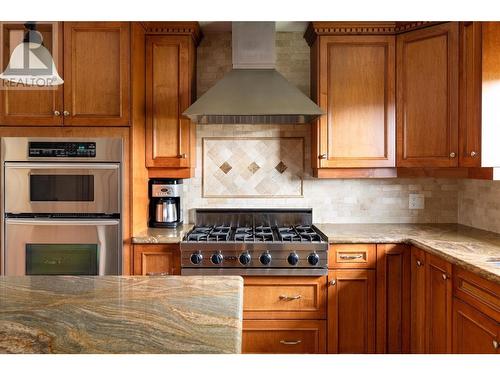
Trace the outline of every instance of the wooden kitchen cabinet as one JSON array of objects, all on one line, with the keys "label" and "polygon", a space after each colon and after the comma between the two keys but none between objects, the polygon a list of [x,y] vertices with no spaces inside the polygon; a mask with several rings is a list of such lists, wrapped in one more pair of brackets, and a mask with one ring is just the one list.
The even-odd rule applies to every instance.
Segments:
[{"label": "wooden kitchen cabinet", "polygon": [[426,256],[426,313],[426,353],[439,354],[451,353],[452,323],[452,267],[450,263],[434,255],[427,253]]},{"label": "wooden kitchen cabinet", "polygon": [[[40,90],[22,86],[0,90],[0,125],[25,126],[59,126],[63,124],[63,85],[59,85],[54,89]],[[63,28],[61,22],[49,22],[38,25],[37,30],[42,33],[44,46],[51,52],[59,75],[63,78],[63,55],[62,51],[63,37]],[[1,42],[3,46],[1,60],[1,67],[2,71],[7,67],[11,54],[16,46],[20,44],[24,38],[25,30],[23,23],[16,23],[2,22],[1,27]]]},{"label": "wooden kitchen cabinet", "polygon": [[249,353],[258,354],[268,353],[279,354],[318,354],[326,352],[326,322],[323,320],[244,320],[243,324],[242,345],[242,353],[251,354]]},{"label": "wooden kitchen cabinet", "polygon": [[458,144],[459,50],[459,27],[457,22],[450,22],[397,35],[397,167],[458,167]]},{"label": "wooden kitchen cabinet", "polygon": [[180,252],[178,244],[164,244],[160,245],[146,244],[144,245],[134,245],[133,250],[133,270],[134,275],[154,276],[165,275],[180,275]]},{"label": "wooden kitchen cabinet", "polygon": [[243,314],[244,319],[326,319],[326,305],[327,281],[326,276],[315,277],[307,276],[302,277],[282,276],[257,276],[253,277],[245,277],[244,286],[244,291]]},{"label": "wooden kitchen cabinet", "polygon": [[425,252],[418,248],[412,246],[411,249],[410,272],[411,276],[410,303],[410,352],[414,354],[421,354],[425,353],[425,322],[426,316],[425,303],[426,299],[425,256]]},{"label": "wooden kitchen cabinet", "polygon": [[[0,112],[0,125],[27,126],[58,126],[62,125],[75,126],[128,126],[130,121],[130,22],[65,22],[61,23],[40,24],[39,28],[44,38],[44,43],[53,55],[59,75],[63,78],[64,83],[50,90],[0,90],[1,105]],[[7,65],[11,51],[24,37],[24,26],[2,23],[2,44],[12,47],[5,49],[2,58],[3,68]],[[52,45],[52,33],[57,30],[57,45]]]},{"label": "wooden kitchen cabinet", "polygon": [[500,354],[500,323],[483,314],[480,311],[456,298],[454,298],[453,303],[453,353],[460,354]]},{"label": "wooden kitchen cabinet", "polygon": [[187,168],[194,166],[195,154],[195,125],[186,117],[181,114],[195,99],[195,71],[196,49],[195,42],[190,35],[146,35],[146,167]]},{"label": "wooden kitchen cabinet", "polygon": [[328,353],[355,353],[359,354],[375,352],[375,270],[357,269],[338,269],[329,271],[328,278],[328,334],[327,345]]},{"label": "wooden kitchen cabinet", "polygon": [[377,277],[376,283],[377,293],[377,338],[376,353],[387,353],[391,354],[410,353],[410,266],[411,256],[410,249],[407,245],[401,244],[377,244],[377,267],[376,271]]},{"label": "wooden kitchen cabinet", "polygon": [[312,165],[315,175],[328,177],[328,170],[332,168],[364,168],[395,167],[395,35],[383,36],[379,35],[321,35],[309,40],[311,47],[311,96],[326,113],[318,118],[313,124],[312,151]]},{"label": "wooden kitchen cabinet", "polygon": [[64,29],[64,119],[64,125],[89,126],[118,126],[129,125],[130,111],[130,22],[64,22]]}]

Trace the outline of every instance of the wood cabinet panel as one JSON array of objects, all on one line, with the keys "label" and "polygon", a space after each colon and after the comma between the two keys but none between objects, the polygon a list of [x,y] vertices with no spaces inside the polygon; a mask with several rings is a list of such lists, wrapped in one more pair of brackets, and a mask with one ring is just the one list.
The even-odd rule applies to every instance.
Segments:
[{"label": "wood cabinet panel", "polygon": [[352,270],[342,269],[329,271],[328,278],[329,283],[328,290],[328,353],[373,353],[375,349],[375,270]]},{"label": "wood cabinet panel", "polygon": [[452,321],[452,268],[451,264],[441,258],[435,256],[428,253],[426,255],[426,352],[432,354],[451,353]]},{"label": "wood cabinet panel", "polygon": [[319,153],[312,156],[313,168],[348,168],[371,167],[391,167],[395,165],[394,145],[395,141],[395,65],[394,58],[395,40],[394,36],[320,36],[315,44],[319,43],[319,47],[312,46],[312,65],[317,66],[313,70],[312,80],[320,80],[311,87],[319,91],[313,95],[326,114],[320,117],[313,141],[319,143],[311,148]]},{"label": "wood cabinet panel", "polygon": [[376,246],[373,244],[336,244],[330,246],[328,254],[328,264],[329,268],[350,268],[348,269],[357,268],[376,268]]},{"label": "wood cabinet panel", "polygon": [[411,257],[410,250],[406,245],[400,244],[381,244],[377,246],[377,320],[377,353],[410,353],[410,261]]},{"label": "wood cabinet panel", "polygon": [[179,245],[147,245],[134,245],[133,253],[134,275],[156,276],[163,275],[180,275],[180,264]]},{"label": "wood cabinet panel", "polygon": [[283,276],[281,277],[245,277],[243,315],[244,319],[326,319],[326,277],[299,277]]},{"label": "wood cabinet panel", "polygon": [[[15,87],[0,90],[0,125],[27,126],[59,126],[63,124],[63,84],[48,90],[33,89],[26,86],[19,85]],[[42,34],[44,45],[52,55],[59,75],[63,78],[63,62],[62,55],[63,31],[62,22],[40,23],[36,29]],[[2,71],[7,67],[12,51],[22,42],[25,32],[24,24],[6,22],[1,24],[0,34],[3,47],[1,59],[1,67]]]},{"label": "wood cabinet panel", "polygon": [[294,354],[314,354],[326,352],[326,322],[323,320],[244,320],[243,325],[242,348],[242,353],[255,353]]},{"label": "wood cabinet panel", "polygon": [[457,167],[458,161],[458,23],[450,22],[398,35],[397,40],[397,161],[398,167]]},{"label": "wood cabinet panel", "polygon": [[453,353],[462,354],[500,354],[500,323],[497,322],[483,314],[471,306],[454,297],[453,304]]},{"label": "wood cabinet panel", "polygon": [[69,125],[102,126],[108,125],[112,126],[129,125],[130,115],[130,24],[126,22],[65,22],[64,27],[64,63],[65,69],[64,80],[64,109],[67,113],[64,117],[64,124]]},{"label": "wood cabinet panel", "polygon": [[418,248],[411,246],[411,253],[410,267],[411,279],[410,316],[410,352],[416,354],[421,354],[425,353],[425,329],[426,315],[425,304],[426,296],[425,291],[426,287],[425,268],[425,252]]},{"label": "wood cabinet panel", "polygon": [[191,70],[194,65],[194,45],[190,36],[168,35],[160,36],[146,36],[146,167],[170,167],[177,168],[190,167],[194,157],[191,151],[194,125],[182,113],[192,102],[194,78]]},{"label": "wood cabinet panel", "polygon": [[459,139],[459,165],[462,167],[481,167],[481,91],[482,79],[481,36],[481,22],[461,22],[460,25],[460,94]]}]

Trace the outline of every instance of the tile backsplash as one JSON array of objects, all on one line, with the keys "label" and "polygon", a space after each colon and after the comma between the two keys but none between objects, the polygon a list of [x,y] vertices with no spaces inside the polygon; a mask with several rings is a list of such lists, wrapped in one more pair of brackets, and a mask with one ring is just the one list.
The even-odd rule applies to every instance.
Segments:
[{"label": "tile backsplash", "polygon": [[[414,222],[429,223],[458,222],[500,232],[500,182],[464,181],[449,179],[420,178],[414,179],[316,179],[312,177],[310,165],[310,129],[308,125],[197,125],[197,164],[194,178],[185,181],[185,209],[191,223],[194,218],[194,208],[213,207],[313,207],[314,222],[349,223],[410,223]],[[210,166],[203,167],[203,143],[218,140],[225,143],[224,147],[239,147],[250,138],[294,138],[303,140],[303,156],[297,154],[294,159],[299,164],[304,161],[302,197],[272,197],[267,194],[258,194],[259,197],[242,196],[240,188],[244,181],[237,182],[231,193],[204,185],[203,173],[219,173],[221,177],[228,168],[236,168],[247,174],[261,166],[258,161],[248,160],[233,166],[231,161],[219,159]],[[198,49],[198,97],[231,69],[231,34],[227,32],[206,33]],[[309,95],[309,49],[301,33],[277,33],[276,39],[277,55],[277,70],[305,93]],[[425,209],[408,209],[409,193],[422,193],[425,198]],[[206,175],[205,180],[217,185],[215,180]],[[294,182],[280,179],[279,184]],[[243,163],[248,171],[243,171]],[[283,161],[286,166],[288,161]]]}]

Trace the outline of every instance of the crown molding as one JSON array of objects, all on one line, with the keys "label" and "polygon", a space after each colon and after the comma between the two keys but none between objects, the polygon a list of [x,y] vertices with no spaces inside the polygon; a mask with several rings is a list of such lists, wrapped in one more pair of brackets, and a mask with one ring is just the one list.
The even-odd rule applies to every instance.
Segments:
[{"label": "crown molding", "polygon": [[151,35],[164,35],[168,34],[183,35],[190,35],[195,43],[195,45],[198,45],[202,37],[202,32],[200,26],[198,22],[162,22],[155,21],[153,22],[142,22],[142,24],[145,29],[146,34]]},{"label": "crown molding", "polygon": [[336,21],[334,22],[310,22],[304,35],[309,45],[312,45],[318,36],[325,35],[395,35],[400,33],[418,29],[440,23],[440,22],[421,21],[405,22],[346,22]]}]

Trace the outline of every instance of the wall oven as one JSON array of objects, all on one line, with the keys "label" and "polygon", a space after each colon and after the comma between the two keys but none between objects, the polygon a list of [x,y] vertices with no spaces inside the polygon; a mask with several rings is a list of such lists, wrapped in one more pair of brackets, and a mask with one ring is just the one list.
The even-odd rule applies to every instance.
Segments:
[{"label": "wall oven", "polygon": [[17,138],[3,138],[1,142],[3,202],[2,209],[2,262],[4,275],[121,275],[121,179],[122,141],[118,138],[80,139],[58,138],[54,139],[40,138]]}]

